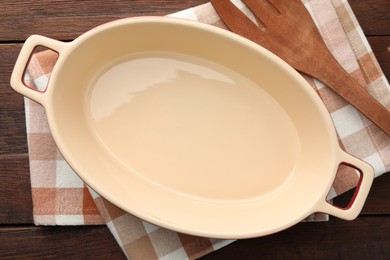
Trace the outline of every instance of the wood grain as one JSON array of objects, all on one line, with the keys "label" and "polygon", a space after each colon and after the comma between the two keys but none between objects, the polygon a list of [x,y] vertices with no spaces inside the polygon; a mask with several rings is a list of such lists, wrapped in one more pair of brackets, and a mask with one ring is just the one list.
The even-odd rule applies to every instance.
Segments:
[{"label": "wood grain", "polygon": [[[388,80],[390,77],[390,37],[389,35],[387,36],[373,36],[367,37],[368,40],[370,44],[374,54],[376,57],[384,73],[384,74]],[[390,19],[388,22],[390,28]],[[390,7],[390,2],[389,5]]]},{"label": "wood grain", "polygon": [[[269,236],[253,239],[239,240],[224,248],[203,257],[204,260],[221,259],[267,259],[357,259],[368,259],[373,256],[380,256],[374,259],[383,259],[390,254],[390,240],[388,234],[390,227],[390,218],[366,217],[350,222],[332,218],[328,223],[301,223],[287,230]],[[0,227],[0,255],[8,259],[16,259],[21,256],[25,259],[50,258],[58,259],[73,258],[124,259],[124,257],[106,226],[60,227],[53,228],[47,227],[32,227]]]},{"label": "wood grain", "polygon": [[20,224],[31,223],[33,222],[32,213],[32,207],[31,190],[29,168],[28,154],[12,154],[8,155],[4,155],[0,156],[0,200],[0,223],[13,224]]},{"label": "wood grain", "polygon": [[[37,227],[33,226],[31,197],[23,101],[23,97],[13,91],[9,85],[9,79],[15,61],[21,47],[20,43],[33,33],[40,34],[62,40],[71,40],[93,27],[102,23],[123,17],[145,15],[164,15],[207,2],[207,0],[159,0],[155,1],[141,0],[136,1],[120,0],[97,1],[93,0],[76,1],[58,0],[54,1],[2,0],[0,4],[0,259],[42,259],[46,258],[63,259],[126,259],[106,226],[60,227]],[[332,218],[328,223],[301,223],[287,230],[274,235],[261,238],[238,241],[203,258],[204,259],[287,259],[295,258],[344,259],[386,259],[390,254],[390,208],[389,199],[390,173],[376,179],[360,217],[354,221],[345,221]],[[348,0],[359,21],[387,78],[390,78],[390,57],[388,49],[390,45],[390,28],[389,24],[390,6],[388,0]],[[351,192],[337,198],[335,202],[341,204],[348,202]]]},{"label": "wood grain", "polygon": [[389,18],[390,8],[390,4],[388,0],[348,0],[349,3],[355,15],[358,19],[359,23],[363,30],[366,36],[379,35],[390,35],[390,27]]},{"label": "wood grain", "polygon": [[207,0],[175,1],[166,0],[152,1],[143,0],[139,1],[120,0],[98,1],[89,0],[83,1],[69,1],[65,0],[51,1],[26,1],[2,0],[0,12],[0,41],[24,41],[30,34],[39,34],[56,39],[63,40],[73,39],[88,30],[96,26],[110,21],[127,17],[138,16],[159,16],[164,15],[208,2]]},{"label": "wood grain", "polygon": [[126,259],[112,235],[106,226],[89,226],[67,227],[45,227],[23,226],[18,227],[8,226],[6,227],[0,227],[0,258],[3,259],[92,259]]},{"label": "wood grain", "polygon": [[21,47],[19,44],[0,44],[0,106],[0,154],[27,153],[27,141],[25,131],[25,123],[24,110],[23,97],[15,92],[9,85],[10,77],[12,70]]},{"label": "wood grain", "polygon": [[363,217],[356,220],[352,223],[337,219],[332,218],[329,222],[315,223],[301,223],[289,229],[276,234],[260,238],[236,241],[222,250],[218,250],[202,258],[204,260],[231,259],[244,259],[248,260],[253,259],[321,259],[384,259],[390,255],[390,238],[387,233],[390,229],[390,218]]},{"label": "wood grain", "polygon": [[[31,1],[25,0],[19,1],[7,0],[3,0],[1,4],[0,15],[0,42],[9,41],[23,41],[31,34],[40,34],[60,40],[75,38],[84,32],[100,24],[113,20],[131,16],[150,15],[164,15],[208,2],[207,0],[175,1],[164,0],[154,1],[141,0],[141,1],[114,0],[104,1],[95,1],[91,0],[81,1],[69,1],[65,0],[51,1]],[[390,6],[387,0],[371,0],[367,1],[355,0],[349,0],[350,3],[366,35],[390,35],[390,27],[388,21],[388,14],[390,11]],[[60,31],[58,25],[62,25]],[[38,24],[43,26],[35,26]]]}]

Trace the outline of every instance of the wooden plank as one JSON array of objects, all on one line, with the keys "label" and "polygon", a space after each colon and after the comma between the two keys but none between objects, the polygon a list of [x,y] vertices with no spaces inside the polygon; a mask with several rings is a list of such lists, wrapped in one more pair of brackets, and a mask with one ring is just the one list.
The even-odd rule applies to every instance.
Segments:
[{"label": "wooden plank", "polygon": [[[388,36],[373,36],[367,37],[373,51],[387,79],[390,80],[390,35]],[[388,21],[389,25],[390,27],[390,21]],[[390,7],[390,2],[389,5]]]},{"label": "wooden plank", "polygon": [[99,259],[126,259],[119,246],[106,226],[84,226],[62,227],[58,226],[54,228],[50,227],[36,227],[32,226],[24,227],[18,227],[10,226],[8,227],[0,227],[0,258],[5,259]]},{"label": "wooden plank", "polygon": [[29,169],[28,156],[27,154],[18,154],[16,155],[0,155],[0,224],[18,224],[33,223],[32,212],[32,207],[31,190]]},{"label": "wooden plank", "polygon": [[352,222],[334,219],[332,219],[328,222],[314,223],[301,223],[287,230],[268,236],[254,239],[242,240],[237,241],[228,246],[206,256],[200,259],[207,260],[230,259],[306,259],[387,259],[390,255],[390,238],[388,233],[390,229],[390,216],[380,218],[378,217],[368,217],[360,218]]},{"label": "wooden plank", "polygon": [[[332,219],[328,222],[314,223],[301,223],[287,230],[268,236],[253,239],[239,240],[230,245],[201,258],[205,260],[220,259],[355,259],[357,256],[362,259],[368,259],[374,255],[376,259],[384,259],[390,255],[390,239],[388,235],[390,228],[390,216],[385,217],[364,217],[351,222],[336,219]],[[33,259],[44,257],[51,258],[83,258],[100,257],[104,259],[124,259],[122,252],[105,226],[59,227],[52,228],[48,227],[14,227],[0,227],[0,255],[8,259],[7,257]]]},{"label": "wooden plank", "polygon": [[[91,0],[87,1],[68,1],[64,0],[54,1],[37,1],[33,2],[25,0],[19,1],[7,0],[3,0],[1,4],[0,13],[0,41],[22,41],[32,34],[40,34],[57,39],[68,40],[75,38],[84,32],[100,24],[114,20],[128,17],[146,15],[164,15],[208,2],[205,0],[200,0],[182,1],[178,0],[172,1],[167,0],[151,1],[144,0],[140,1],[128,1],[124,0],[116,1],[96,1]],[[387,15],[390,11],[390,6],[387,0],[373,0],[369,1],[353,0],[349,0],[350,3],[364,31],[368,35],[390,35],[390,30]]]},{"label": "wooden plank", "polygon": [[21,95],[16,93],[10,86],[10,78],[18,53],[20,52],[21,44],[0,44],[0,59],[1,63],[0,72],[0,144],[0,154],[27,153],[27,143],[25,129],[25,122],[23,98]]},{"label": "wooden plank", "polygon": [[120,0],[116,1],[98,1],[94,0],[82,1],[69,1],[65,0],[51,1],[33,1],[23,0],[19,1],[9,0],[2,0],[0,11],[0,41],[22,41],[32,34],[40,34],[57,39],[73,39],[88,30],[98,25],[114,20],[128,17],[146,15],[156,15],[160,16],[175,12],[208,2],[207,0],[175,1],[168,0],[150,1],[145,0],[137,1]]},{"label": "wooden plank", "polygon": [[358,20],[360,25],[364,31],[365,35],[390,35],[390,27],[389,18],[390,8],[390,4],[388,0],[348,0],[348,1]]}]

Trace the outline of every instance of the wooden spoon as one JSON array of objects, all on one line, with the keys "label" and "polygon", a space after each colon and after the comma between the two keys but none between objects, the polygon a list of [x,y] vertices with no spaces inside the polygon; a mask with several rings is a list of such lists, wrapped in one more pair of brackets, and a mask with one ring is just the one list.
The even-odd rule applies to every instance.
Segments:
[{"label": "wooden spoon", "polygon": [[232,3],[228,0],[210,0],[213,6],[221,18],[232,31],[257,43],[274,53],[288,63],[297,70],[312,76],[321,81],[335,91],[348,102],[368,118],[388,135],[390,136],[390,111],[386,108],[370,95],[368,91],[356,81],[344,70],[331,53],[324,42],[315,24],[307,10],[300,0],[242,0],[257,18],[262,26],[258,26],[254,23]]}]

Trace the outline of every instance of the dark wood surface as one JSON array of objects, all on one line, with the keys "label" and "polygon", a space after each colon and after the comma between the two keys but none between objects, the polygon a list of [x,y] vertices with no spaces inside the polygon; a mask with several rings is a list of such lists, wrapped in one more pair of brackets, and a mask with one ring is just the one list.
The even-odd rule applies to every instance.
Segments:
[{"label": "dark wood surface", "polygon": [[[119,0],[115,1],[69,1],[61,0],[53,1],[1,0],[0,5],[0,259],[84,258],[105,259],[121,259],[125,258],[106,226],[48,227],[37,227],[33,225],[31,196],[23,98],[14,92],[9,85],[10,74],[23,42],[30,34],[40,34],[60,40],[71,40],[97,25],[116,19],[132,16],[147,15],[163,15],[208,2],[203,0],[182,1],[178,0],[138,1]],[[206,256],[202,259],[296,259],[390,259],[390,174],[385,174],[375,180],[372,190],[360,216],[355,221],[347,221],[331,218],[329,222],[319,223],[300,223],[290,229],[265,237],[237,241],[230,245]],[[362,27],[387,78],[390,78],[390,4],[388,0],[349,0],[351,5]],[[334,200],[337,205],[345,205],[351,196],[352,191]]]}]

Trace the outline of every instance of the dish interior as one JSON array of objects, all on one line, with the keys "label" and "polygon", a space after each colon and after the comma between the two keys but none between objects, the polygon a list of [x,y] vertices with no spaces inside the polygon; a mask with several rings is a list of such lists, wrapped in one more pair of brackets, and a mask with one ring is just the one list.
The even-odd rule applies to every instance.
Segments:
[{"label": "dish interior", "polygon": [[91,81],[86,98],[85,116],[88,121],[91,131],[100,144],[110,151],[112,157],[132,172],[166,188],[174,191],[204,199],[229,200],[249,199],[275,191],[289,179],[294,170],[300,154],[299,139],[294,125],[282,106],[259,85],[236,72],[213,62],[187,55],[165,52],[148,52],[121,58],[105,68]]}]

